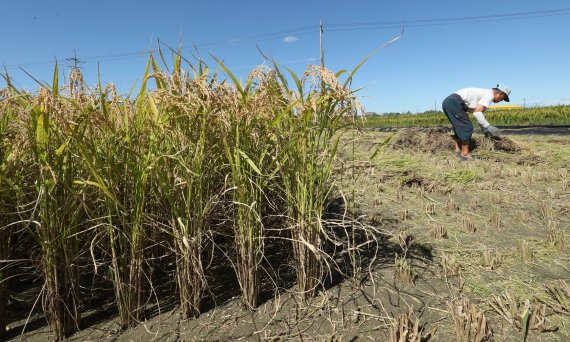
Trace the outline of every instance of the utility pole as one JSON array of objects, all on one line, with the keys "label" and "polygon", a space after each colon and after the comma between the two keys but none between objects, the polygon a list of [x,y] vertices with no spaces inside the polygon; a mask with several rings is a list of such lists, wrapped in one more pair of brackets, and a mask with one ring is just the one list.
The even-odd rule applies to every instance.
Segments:
[{"label": "utility pole", "polygon": [[321,67],[324,68],[324,58],[323,39],[323,31],[322,18],[320,21],[320,57]]},{"label": "utility pole", "polygon": [[[325,69],[324,68],[324,58],[323,39],[323,31],[322,18],[320,21],[320,60],[321,68]],[[324,91],[325,87],[325,82],[321,77],[321,91]]]},{"label": "utility pole", "polygon": [[74,57],[64,59],[69,62],[73,62],[73,64],[70,68],[70,71],[68,76],[69,82],[70,93],[73,95],[76,90],[82,89],[83,83],[83,76],[78,65],[79,64],[86,63],[77,58],[76,50],[74,50]]},{"label": "utility pole", "polygon": [[526,98],[523,98],[523,108],[526,108]]},{"label": "utility pole", "polygon": [[73,64],[72,68],[78,68],[77,64],[79,63],[80,64],[84,63],[84,62],[77,58],[76,51],[74,48],[74,57],[64,59],[67,61],[72,62],[73,62]]}]

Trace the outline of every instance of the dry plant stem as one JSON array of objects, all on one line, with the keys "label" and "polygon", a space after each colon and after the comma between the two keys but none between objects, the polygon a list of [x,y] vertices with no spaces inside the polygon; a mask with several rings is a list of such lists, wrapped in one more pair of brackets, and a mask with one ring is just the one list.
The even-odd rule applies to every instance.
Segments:
[{"label": "dry plant stem", "polygon": [[424,340],[423,329],[420,329],[419,320],[417,319],[413,320],[413,315],[411,309],[408,314],[399,314],[393,321],[390,327],[390,342],[420,342]]},{"label": "dry plant stem", "polygon": [[522,303],[517,302],[512,294],[507,291],[500,296],[493,295],[489,301],[489,305],[500,315],[504,318],[518,331],[522,332],[526,338],[528,332],[533,331],[540,332],[551,331],[554,329],[547,326],[545,312],[546,304],[532,303],[527,299]]},{"label": "dry plant stem", "polygon": [[544,303],[551,309],[555,312],[563,315],[570,316],[570,287],[564,280],[560,279],[555,284],[545,285],[546,291],[550,297],[548,301],[540,300]]},{"label": "dry plant stem", "polygon": [[448,302],[448,307],[452,315],[456,333],[456,341],[461,342],[482,342],[493,341],[493,332],[488,323],[484,313],[469,303],[467,299],[464,299],[457,303]]},{"label": "dry plant stem", "polygon": [[411,266],[407,260],[403,257],[396,257],[395,262],[395,268],[396,266],[395,274],[398,279],[405,285],[409,285],[413,284],[414,280],[414,275]]}]

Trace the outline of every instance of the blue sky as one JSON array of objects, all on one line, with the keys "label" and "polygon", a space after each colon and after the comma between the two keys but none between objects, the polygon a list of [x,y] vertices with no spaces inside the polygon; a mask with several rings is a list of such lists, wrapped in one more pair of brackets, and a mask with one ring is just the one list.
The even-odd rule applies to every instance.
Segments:
[{"label": "blue sky", "polygon": [[[500,82],[512,86],[511,103],[533,105],[570,104],[570,43],[570,3],[566,0],[533,1],[529,0],[432,1],[418,0],[392,1],[298,1],[176,1],[118,0],[78,1],[22,0],[4,3],[0,12],[0,60],[19,87],[31,90],[37,89],[37,84],[21,71],[20,67],[41,80],[50,81],[56,58],[61,68],[70,64],[64,60],[77,51],[87,84],[96,85],[98,63],[103,83],[113,81],[123,93],[141,80],[149,49],[156,49],[158,38],[170,46],[177,46],[181,35],[185,54],[189,58],[194,44],[211,67],[216,66],[209,53],[223,60],[229,69],[242,76],[264,61],[256,45],[281,64],[301,74],[308,64],[319,63],[319,20],[323,21],[324,33],[325,65],[334,71],[353,68],[370,52],[400,34],[402,22],[406,28],[402,38],[376,53],[357,73],[353,83],[354,88],[364,87],[358,94],[367,111],[384,112],[420,112],[440,107],[442,100],[455,90],[465,87],[491,87]],[[558,12],[543,12],[557,9],[565,9]],[[6,86],[2,79],[0,88]]]}]

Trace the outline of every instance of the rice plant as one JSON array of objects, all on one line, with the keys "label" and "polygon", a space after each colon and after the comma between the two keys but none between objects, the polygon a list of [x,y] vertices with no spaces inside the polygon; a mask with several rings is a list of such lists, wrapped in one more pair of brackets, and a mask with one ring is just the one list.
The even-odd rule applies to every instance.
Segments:
[{"label": "rice plant", "polygon": [[5,334],[8,321],[7,308],[9,292],[7,283],[9,278],[8,267],[8,262],[10,254],[10,217],[7,213],[14,212],[14,207],[7,203],[9,198],[14,198],[11,191],[12,186],[8,180],[8,170],[13,170],[9,164],[8,156],[10,153],[8,141],[9,137],[9,127],[8,125],[11,120],[10,110],[5,108],[6,98],[11,95],[9,89],[5,89],[0,92],[0,108],[0,205],[0,339]]},{"label": "rice plant", "polygon": [[82,188],[74,182],[79,175],[76,150],[71,142],[76,120],[73,116],[73,112],[65,110],[66,104],[59,97],[58,69],[56,64],[51,90],[44,84],[36,98],[21,93],[19,104],[23,114],[29,117],[25,130],[31,153],[31,160],[36,168],[29,176],[34,179],[33,187],[29,189],[35,198],[34,210],[29,218],[28,231],[40,248],[40,265],[45,286],[44,301],[46,317],[58,340],[70,335],[79,329],[81,320],[78,276],[78,260],[80,249],[78,233],[82,219],[83,211],[81,207]]},{"label": "rice plant", "polygon": [[254,308],[258,306],[260,283],[259,267],[262,260],[265,233],[263,222],[264,212],[271,190],[273,178],[278,170],[277,159],[273,158],[279,153],[276,143],[276,119],[283,110],[284,102],[280,95],[280,85],[275,73],[267,68],[258,68],[249,75],[246,86],[242,87],[230,71],[220,62],[221,66],[232,79],[240,97],[233,108],[229,108],[227,117],[223,124],[223,135],[222,142],[226,159],[230,169],[232,192],[234,238],[236,251],[236,269],[245,304]]},{"label": "rice plant", "polygon": [[340,137],[339,131],[352,123],[349,119],[353,117],[359,105],[348,87],[352,74],[342,86],[335,75],[327,69],[311,66],[300,80],[293,72],[289,72],[297,87],[297,98],[283,123],[287,133],[287,141],[280,162],[280,174],[292,230],[293,249],[295,260],[298,287],[302,297],[307,298],[313,295],[322,281],[324,267],[321,253],[323,225],[322,217],[327,199],[332,188],[330,180]]},{"label": "rice plant", "polygon": [[161,116],[158,134],[160,160],[157,164],[156,170],[159,192],[167,204],[166,219],[169,225],[176,258],[176,272],[182,316],[186,318],[197,317],[201,311],[202,298],[206,284],[202,259],[206,245],[206,236],[213,219],[215,204],[220,193],[219,181],[220,175],[212,170],[218,170],[222,162],[220,147],[216,140],[217,122],[211,98],[213,90],[209,85],[211,74],[200,60],[192,78],[185,76],[182,71],[180,50],[173,54],[173,70],[170,76],[161,70],[156,61],[152,58],[153,74],[157,87],[156,92],[149,97],[149,102]]},{"label": "rice plant", "polygon": [[[291,244],[291,254],[286,256],[295,268],[299,293],[306,300],[323,285],[327,267],[334,267],[334,258],[325,253],[328,235],[324,213],[334,187],[331,177],[341,135],[355,126],[355,115],[360,107],[349,85],[355,70],[341,83],[338,78],[345,72],[335,74],[324,68],[311,66],[301,78],[290,72],[285,76],[275,63],[274,68],[260,67],[249,75],[243,85],[220,60],[214,72],[201,60],[192,63],[184,59],[179,51],[173,51],[172,63],[167,63],[164,54],[149,57],[138,92],[119,96],[112,84],[89,89],[79,69],[73,69],[66,85],[60,87],[55,69],[52,85],[42,83],[38,95],[17,90],[4,75],[9,87],[0,94],[0,259],[10,260],[14,245],[26,243],[23,260],[34,260],[45,284],[43,296],[45,314],[57,339],[63,339],[81,327],[82,287],[78,286],[81,275],[112,284],[121,327],[132,327],[147,317],[147,308],[157,299],[152,282],[154,269],[162,260],[167,272],[174,271],[183,318],[197,317],[201,312],[203,300],[210,292],[208,265],[228,261],[234,267],[244,303],[253,309],[258,306],[263,277],[262,269],[267,263],[266,247],[275,236]],[[11,273],[15,265],[2,262],[0,266],[0,332],[6,323],[6,282],[15,275]],[[215,259],[213,249],[223,255],[224,261]],[[287,78],[294,80],[294,87],[289,87]],[[16,226],[22,234],[11,234]]]},{"label": "rice plant", "polygon": [[85,167],[89,172],[89,176],[76,182],[90,187],[98,192],[96,202],[90,204],[97,214],[97,227],[104,229],[106,243],[102,248],[111,258],[109,272],[114,285],[116,300],[122,327],[133,326],[145,317],[145,291],[147,287],[144,252],[147,243],[148,217],[147,207],[151,181],[154,175],[154,168],[157,161],[158,137],[152,130],[158,125],[159,118],[148,103],[149,97],[146,87],[147,77],[150,64],[149,59],[140,92],[134,101],[114,102],[106,103],[99,85],[101,112],[91,113],[89,131],[82,135],[76,135],[77,144]]}]

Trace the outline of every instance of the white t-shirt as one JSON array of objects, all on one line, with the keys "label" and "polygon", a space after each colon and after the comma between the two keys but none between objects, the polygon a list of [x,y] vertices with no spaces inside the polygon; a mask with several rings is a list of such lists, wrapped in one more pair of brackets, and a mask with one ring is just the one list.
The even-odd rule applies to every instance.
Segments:
[{"label": "white t-shirt", "polygon": [[468,108],[472,109],[476,108],[477,105],[481,105],[485,107],[489,107],[492,102],[494,98],[494,93],[492,89],[478,88],[464,88],[454,92],[457,94],[463,99]]}]

